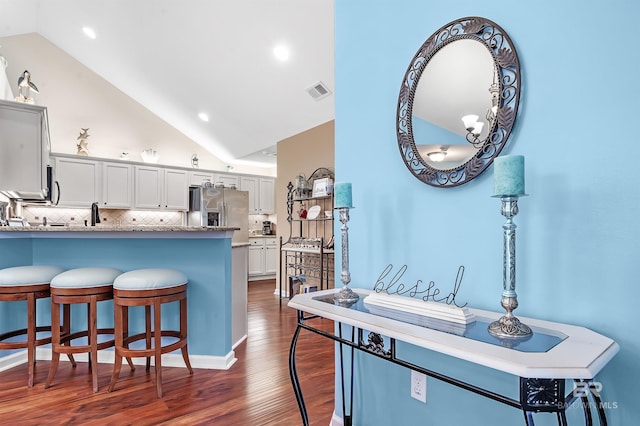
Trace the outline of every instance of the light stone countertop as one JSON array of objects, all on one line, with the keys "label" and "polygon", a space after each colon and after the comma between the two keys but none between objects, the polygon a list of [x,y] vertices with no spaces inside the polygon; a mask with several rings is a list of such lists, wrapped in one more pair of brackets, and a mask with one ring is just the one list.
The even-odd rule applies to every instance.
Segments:
[{"label": "light stone countertop", "polygon": [[220,232],[240,230],[240,228],[234,227],[205,227],[183,226],[158,226],[148,225],[126,226],[107,226],[100,225],[96,226],[6,226],[0,227],[0,232]]}]

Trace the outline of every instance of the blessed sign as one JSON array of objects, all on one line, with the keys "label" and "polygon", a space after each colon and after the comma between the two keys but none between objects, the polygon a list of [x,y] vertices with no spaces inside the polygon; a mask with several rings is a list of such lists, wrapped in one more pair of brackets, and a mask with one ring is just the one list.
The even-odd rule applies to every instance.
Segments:
[{"label": "blessed sign", "polygon": [[459,266],[453,286],[453,290],[447,295],[443,297],[443,294],[433,280],[426,284],[421,280],[417,280],[413,285],[408,285],[401,281],[407,269],[407,265],[403,265],[399,270],[392,275],[393,265],[389,264],[382,272],[376,281],[373,289],[378,293],[383,292],[390,294],[394,294],[403,295],[407,294],[411,297],[419,296],[425,301],[443,302],[450,305],[454,305],[460,308],[464,307],[468,304],[458,305],[456,302],[456,296],[460,288],[464,271],[464,266]]}]

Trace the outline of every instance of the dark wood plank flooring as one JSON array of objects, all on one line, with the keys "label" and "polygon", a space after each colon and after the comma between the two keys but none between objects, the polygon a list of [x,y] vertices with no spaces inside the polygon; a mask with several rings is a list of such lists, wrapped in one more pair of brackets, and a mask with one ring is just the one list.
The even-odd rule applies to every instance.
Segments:
[{"label": "dark wood plank flooring", "polygon": [[[35,387],[29,389],[26,385],[28,367],[24,364],[0,373],[0,424],[41,425],[51,424],[176,425],[299,425],[301,420],[288,374],[288,354],[290,342],[296,324],[295,311],[286,306],[285,299],[280,310],[277,297],[273,294],[274,280],[249,283],[249,338],[235,349],[238,360],[228,371],[197,369],[191,377],[184,368],[163,368],[163,398],[157,400],[153,379],[153,369],[147,373],[142,365],[130,373],[125,363],[116,390],[110,394],[106,391],[112,370],[111,364],[99,364],[99,392],[94,394],[91,389],[91,379],[86,363],[79,363],[74,370],[68,362],[61,362],[53,386],[47,390],[43,388],[50,365],[49,361],[39,361],[36,367]],[[334,342],[303,330],[297,348],[298,369],[310,420],[312,425],[328,425],[334,408]],[[321,320],[322,327],[332,331],[332,321]]]}]

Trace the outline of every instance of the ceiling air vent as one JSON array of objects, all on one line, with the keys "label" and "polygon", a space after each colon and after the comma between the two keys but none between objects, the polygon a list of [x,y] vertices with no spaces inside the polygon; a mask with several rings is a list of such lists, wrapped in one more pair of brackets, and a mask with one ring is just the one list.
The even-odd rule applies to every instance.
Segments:
[{"label": "ceiling air vent", "polygon": [[313,99],[317,101],[330,95],[331,91],[321,82],[317,82],[311,86],[306,89],[307,92]]}]

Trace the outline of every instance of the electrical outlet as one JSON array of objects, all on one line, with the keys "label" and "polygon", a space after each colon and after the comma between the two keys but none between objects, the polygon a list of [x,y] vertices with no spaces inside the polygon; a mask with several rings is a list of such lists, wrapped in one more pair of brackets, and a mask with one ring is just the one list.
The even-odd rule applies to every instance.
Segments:
[{"label": "electrical outlet", "polygon": [[427,383],[427,379],[425,374],[411,370],[411,397],[422,402],[426,404]]}]

